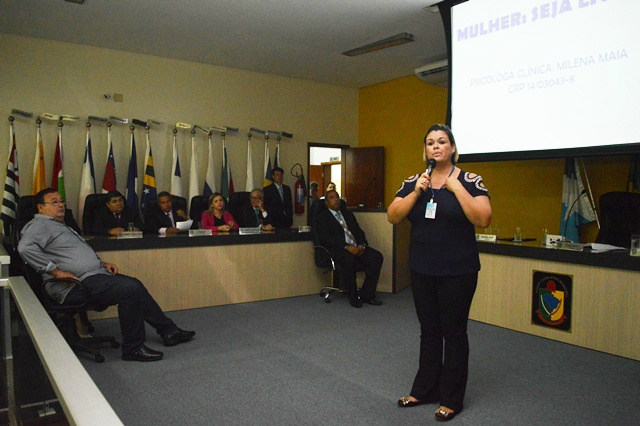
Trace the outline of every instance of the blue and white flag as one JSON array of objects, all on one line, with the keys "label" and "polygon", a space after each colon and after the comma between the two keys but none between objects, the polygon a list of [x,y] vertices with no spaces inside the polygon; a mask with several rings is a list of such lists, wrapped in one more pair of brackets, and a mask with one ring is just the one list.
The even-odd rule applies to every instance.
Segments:
[{"label": "blue and white flag", "polygon": [[562,209],[560,229],[562,235],[573,242],[578,243],[580,240],[579,227],[585,224],[596,220],[597,216],[591,204],[584,188],[580,172],[574,158],[565,158],[565,169],[563,179],[563,188]]},{"label": "blue and white flag", "polygon": [[174,132],[173,143],[173,157],[171,185],[170,193],[175,196],[182,197],[182,185],[180,165],[176,138],[176,134]]}]

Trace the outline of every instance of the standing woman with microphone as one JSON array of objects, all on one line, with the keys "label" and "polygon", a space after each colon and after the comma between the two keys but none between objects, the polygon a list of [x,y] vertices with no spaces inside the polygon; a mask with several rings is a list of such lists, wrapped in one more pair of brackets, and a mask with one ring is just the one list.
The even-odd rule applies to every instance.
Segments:
[{"label": "standing woman with microphone", "polygon": [[487,191],[480,176],[461,170],[455,166],[458,154],[453,134],[448,126],[437,123],[428,129],[424,142],[424,160],[436,160],[436,166],[421,174],[405,180],[388,209],[388,221],[395,224],[408,218],[411,223],[411,233],[409,253],[413,297],[421,329],[419,369],[409,395],[398,400],[399,407],[409,407],[430,403],[440,403],[435,415],[438,421],[449,421],[462,411],[468,373],[469,348],[467,330],[469,312],[476,286],[480,265],[474,227],[486,228],[490,224],[492,212]]}]

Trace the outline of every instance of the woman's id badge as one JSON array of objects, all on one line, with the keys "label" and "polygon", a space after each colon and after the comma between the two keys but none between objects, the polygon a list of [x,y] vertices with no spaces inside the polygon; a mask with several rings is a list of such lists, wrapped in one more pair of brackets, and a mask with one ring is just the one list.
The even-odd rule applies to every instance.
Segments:
[{"label": "woman's id badge", "polygon": [[431,219],[435,219],[436,215],[437,204],[432,201],[427,203],[426,207],[425,218]]}]

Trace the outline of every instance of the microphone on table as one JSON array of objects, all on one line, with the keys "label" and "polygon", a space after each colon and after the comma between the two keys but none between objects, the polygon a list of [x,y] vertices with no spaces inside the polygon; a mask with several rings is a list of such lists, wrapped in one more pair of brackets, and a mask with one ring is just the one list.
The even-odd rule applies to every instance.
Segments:
[{"label": "microphone on table", "polygon": [[[432,158],[428,160],[427,164],[427,168],[425,173],[430,177],[432,174],[437,165],[437,163],[435,159]],[[421,188],[420,192],[423,193],[425,192]]]},{"label": "microphone on table", "polygon": [[586,194],[586,189],[582,189],[582,190],[573,203],[568,211],[567,216],[566,214],[567,219],[564,223],[564,228],[561,234],[563,241],[565,240],[566,236],[566,231],[567,225],[571,215],[571,213],[574,207],[581,197],[585,194]]}]

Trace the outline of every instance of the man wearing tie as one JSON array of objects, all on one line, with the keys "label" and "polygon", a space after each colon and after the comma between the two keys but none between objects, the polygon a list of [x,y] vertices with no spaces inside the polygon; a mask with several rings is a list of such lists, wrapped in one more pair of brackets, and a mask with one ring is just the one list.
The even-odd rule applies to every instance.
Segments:
[{"label": "man wearing tie", "polygon": [[263,191],[258,188],[251,190],[250,197],[250,205],[243,205],[243,209],[240,213],[238,220],[238,224],[242,227],[257,227],[262,223],[262,229],[266,231],[270,231],[274,229],[271,223],[271,216],[264,207],[263,198]]},{"label": "man wearing tie", "polygon": [[279,229],[283,229],[290,228],[293,222],[293,205],[291,191],[290,187],[283,184],[284,170],[279,167],[275,167],[272,172],[273,184],[264,188],[264,201],[265,209],[272,215],[271,222],[274,228]]},{"label": "man wearing tie", "polygon": [[[317,234],[321,245],[331,253],[331,257],[337,262],[352,306],[358,308],[362,307],[363,302],[372,305],[381,305],[381,301],[376,300],[375,293],[384,256],[378,251],[368,246],[365,234],[360,227],[354,214],[345,208],[341,208],[341,201],[336,190],[330,190],[325,195],[325,201],[327,208],[319,212],[316,220]],[[356,271],[363,268],[366,276],[362,287],[358,293],[356,279]]]},{"label": "man wearing tie", "polygon": [[165,191],[158,193],[157,202],[158,209],[149,214],[146,218],[149,230],[152,232],[156,232],[161,235],[166,234],[173,234],[181,231],[176,226],[176,222],[190,220],[183,210],[173,208],[171,195]]},{"label": "man wearing tie", "polygon": [[90,232],[95,235],[109,235],[114,236],[121,232],[127,231],[130,223],[133,223],[134,231],[144,230],[144,226],[136,210],[126,207],[123,195],[118,191],[112,191],[106,194],[105,206],[96,210],[94,215]]}]

